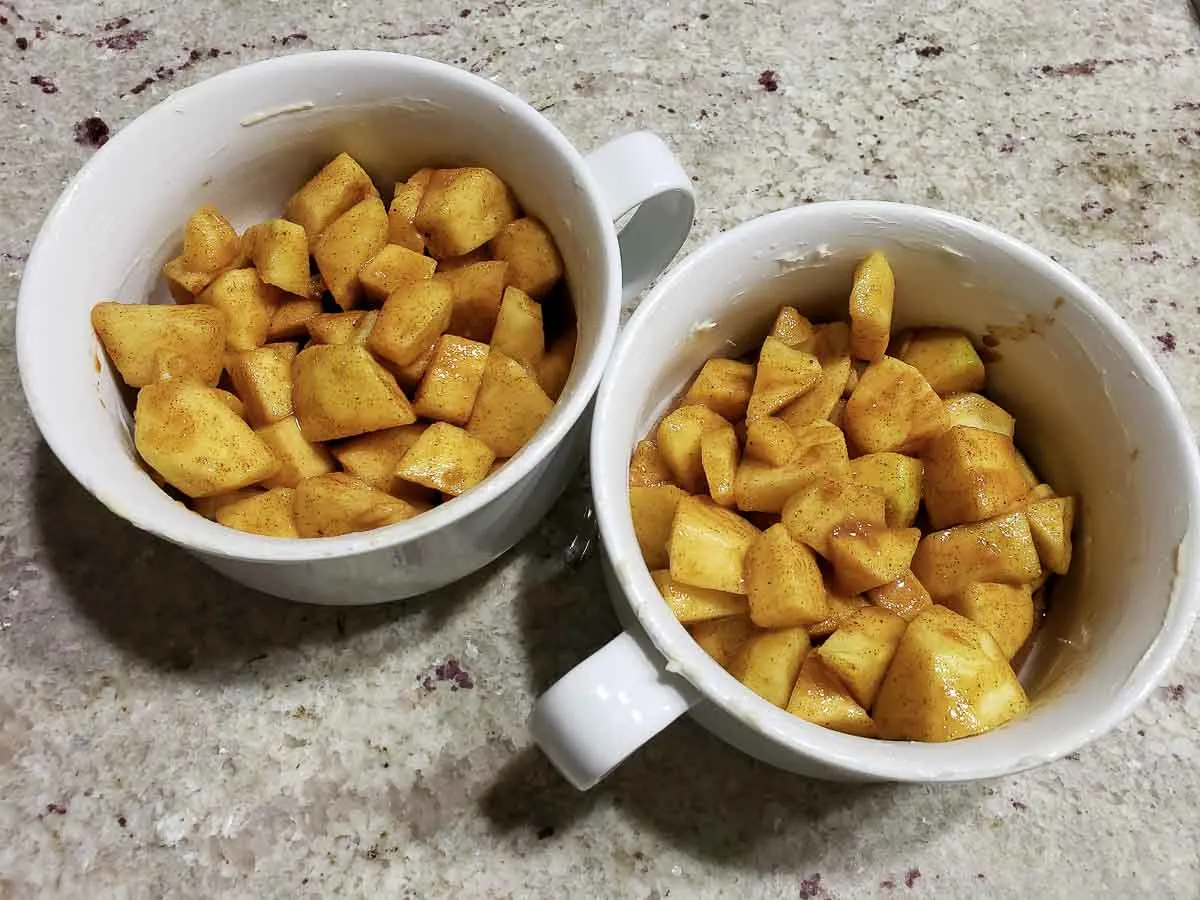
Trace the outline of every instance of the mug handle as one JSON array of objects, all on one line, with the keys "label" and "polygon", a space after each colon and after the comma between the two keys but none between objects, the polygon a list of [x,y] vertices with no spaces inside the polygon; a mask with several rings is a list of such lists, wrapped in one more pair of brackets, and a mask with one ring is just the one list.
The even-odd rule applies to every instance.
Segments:
[{"label": "mug handle", "polygon": [[566,779],[580,791],[593,787],[626,758],[702,699],[698,691],[682,678],[664,669],[661,655],[644,638],[625,631],[570,671],[536,701],[529,723],[532,738]]},{"label": "mug handle", "polygon": [[612,220],[617,224],[631,211],[636,210],[631,218],[619,226],[618,240],[623,277],[622,302],[628,302],[642,292],[669,264],[684,242],[692,226],[695,208],[691,180],[664,142],[656,134],[640,131],[615,138],[584,158]]}]

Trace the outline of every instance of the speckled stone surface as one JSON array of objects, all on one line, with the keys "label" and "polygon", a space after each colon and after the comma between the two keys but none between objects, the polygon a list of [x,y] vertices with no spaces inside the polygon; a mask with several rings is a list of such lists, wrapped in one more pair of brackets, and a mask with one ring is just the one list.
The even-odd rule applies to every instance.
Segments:
[{"label": "speckled stone surface", "polygon": [[1200,415],[1196,279],[1200,256],[1200,36],[1186,0],[1069,3],[933,0],[918,4],[723,2],[343,2],[49,3],[0,1],[0,579],[0,899],[42,896],[719,897],[1196,897],[1200,883],[1200,645],[1194,637],[1172,674],[1128,723],[1072,758],[1019,777],[959,786],[828,786],[766,769],[683,720],[587,796],[567,788],[530,746],[524,724],[536,693],[617,632],[592,560],[571,569],[562,556],[587,500],[582,478],[541,530],[488,570],[442,594],[384,608],[331,610],[298,607],[244,591],[110,516],[66,475],[39,440],[21,398],[13,348],[14,309],[24,261],[46,211],[107,129],[114,132],[174,90],[252,59],[319,48],[380,48],[451,61],[493,79],[537,105],[584,151],[633,126],[663,134],[695,177],[699,208],[692,244],[742,219],[806,200],[853,197],[916,201],[976,217],[1043,248],[1098,288],[1156,353],[1192,416]]}]

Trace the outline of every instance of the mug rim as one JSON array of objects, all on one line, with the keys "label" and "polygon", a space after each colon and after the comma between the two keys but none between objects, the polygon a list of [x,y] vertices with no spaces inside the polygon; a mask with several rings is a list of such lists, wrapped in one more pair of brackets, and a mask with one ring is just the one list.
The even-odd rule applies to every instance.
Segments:
[{"label": "mug rim", "polygon": [[[520,97],[482,77],[447,64],[420,57],[377,50],[323,50],[271,58],[232,68],[169,95],[125,125],[74,175],[47,214],[28,257],[18,296],[15,331],[18,368],[28,407],[43,439],[61,464],[94,497],[115,514],[143,530],[191,550],[222,558],[261,562],[305,562],[354,556],[419,540],[481,511],[523,481],[560,445],[587,410],[595,394],[616,338],[619,323],[621,278],[616,231],[608,221],[599,188],[580,151],[549,120]],[[46,258],[57,248],[60,223],[67,217],[75,196],[86,184],[108,177],[106,169],[120,154],[131,152],[165,128],[189,104],[216,96],[236,96],[238,85],[248,79],[285,80],[293,70],[331,69],[331,77],[344,77],[347,72],[376,69],[394,79],[415,72],[457,83],[515,112],[568,166],[583,188],[591,213],[602,225],[600,302],[605,305],[591,365],[575,372],[575,379],[555,404],[556,413],[506,465],[471,490],[412,519],[368,531],[333,537],[307,538],[275,538],[236,531],[198,516],[193,529],[164,526],[151,514],[109,501],[103,476],[89,469],[87,453],[78,448],[42,381],[43,364],[38,361],[40,322],[28,310],[35,305]]]},{"label": "mug rim", "polygon": [[[692,269],[755,235],[757,246],[767,246],[775,231],[798,219],[841,213],[848,218],[884,217],[939,226],[950,232],[968,233],[1013,255],[1024,265],[1038,268],[1061,286],[1065,301],[1086,307],[1116,341],[1138,371],[1166,401],[1162,425],[1189,460],[1185,489],[1191,520],[1177,551],[1177,567],[1170,598],[1157,635],[1111,702],[1077,727],[1044,733],[1033,752],[1012,757],[981,753],[975,741],[987,733],[938,744],[851,736],[802,720],[766,701],[732,677],[691,639],[660,595],[640,554],[629,518],[627,483],[631,446],[620,446],[600,428],[593,431],[591,451],[591,483],[602,542],[613,574],[641,628],[664,659],[666,670],[685,679],[703,698],[756,733],[802,757],[808,757],[869,778],[896,781],[958,781],[1012,774],[1062,757],[1107,732],[1127,717],[1158,683],[1186,643],[1200,607],[1200,536],[1194,514],[1200,507],[1200,458],[1184,409],[1162,370],[1123,319],[1077,276],[1039,250],[988,225],[940,210],[892,201],[844,200],[792,207],[755,217],[710,239],[678,263],[657,284],[623,328],[597,396],[595,415],[602,422],[610,405],[622,402],[623,360],[646,349],[643,323],[685,283]],[[656,335],[657,346],[675,346],[672,341]]]}]

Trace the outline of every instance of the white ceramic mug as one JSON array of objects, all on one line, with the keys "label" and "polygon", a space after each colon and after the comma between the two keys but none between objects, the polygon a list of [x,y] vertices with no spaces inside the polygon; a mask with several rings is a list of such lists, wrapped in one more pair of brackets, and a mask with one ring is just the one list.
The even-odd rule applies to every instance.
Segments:
[{"label": "white ceramic mug", "polygon": [[[584,158],[545,118],[519,99],[483,78],[431,61],[381,52],[339,51],[286,56],[230,71],[173,95],[119,132],[75,177],[47,219],[26,266],[19,299],[17,333],[20,370],[29,405],[46,441],[70,472],[109,509],[147,531],[178,544],[237,581],[271,594],[314,603],[357,604],[387,601],[435,589],[482,567],[512,546],[541,518],[576,470],[586,445],[587,413],[616,336],[622,301],[637,294],[671,261],[689,231],[694,210],[690,180],[658,137],[645,133],[626,134]],[[134,458],[127,405],[91,329],[88,310],[100,300],[166,301],[158,269],[180,246],[183,222],[198,205],[214,204],[240,227],[280,214],[286,199],[330,158],[347,150],[384,186],[424,165],[486,164],[510,184],[526,210],[546,222],[562,253],[578,320],[579,343],[571,377],[550,418],[524,449],[481,486],[413,520],[362,534],[310,540],[268,538],[232,531],[190,511],[156,487]],[[613,223],[637,207],[619,238]]]},{"label": "white ceramic mug", "polygon": [[[534,739],[578,788],[590,786],[686,710],[722,739],[772,764],[800,773],[840,780],[950,781],[1016,772],[1064,756],[1115,726],[1156,686],[1186,639],[1200,602],[1196,521],[1200,508],[1200,466],[1188,421],[1161,370],[1123,321],[1081,281],[1039,252],[988,227],[938,211],[880,202],[839,202],[794,208],[743,224],[701,248],[658,283],[625,328],[599,393],[592,445],[592,486],[606,556],[611,596],[627,631],[569,673],[538,701],[530,723]],[[629,510],[628,472],[631,450],[704,361],[762,339],[779,305],[793,304],[810,316],[844,317],[853,267],[868,251],[884,250],[897,276],[896,327],[941,324],[1000,339],[989,373],[990,391],[1017,417],[1017,441],[1056,489],[1080,497],[1075,562],[1052,596],[1050,613],[1021,676],[1034,701],[1029,715],[990,733],[944,744],[889,742],[845,735],[805,722],[762,700],[730,676],[695,644],[659,595],[638,550]]]}]

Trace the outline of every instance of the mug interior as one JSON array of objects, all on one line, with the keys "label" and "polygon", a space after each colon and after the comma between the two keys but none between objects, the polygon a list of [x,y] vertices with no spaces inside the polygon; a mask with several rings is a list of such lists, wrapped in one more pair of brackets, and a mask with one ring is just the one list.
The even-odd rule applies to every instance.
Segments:
[{"label": "mug interior", "polygon": [[[27,264],[18,310],[18,350],[28,400],[45,438],[70,471],[109,508],[145,529],[197,550],[244,559],[299,560],[359,553],[428,533],[471,513],[516,484],[561,440],[588,406],[615,336],[619,311],[619,271],[615,235],[578,153],[553,126],[518,99],[482,78],[430,61],[381,52],[338,51],[282,57],[227,72],[170,97],[117,134],[72,181],[45,224]],[[170,302],[158,272],[181,245],[183,224],[195,207],[212,203],[240,228],[281,214],[287,198],[333,156],[344,150],[365,166],[388,201],[393,183],[423,166],[487,165],[511,185],[525,210],[547,224],[562,253],[578,324],[578,345],[571,378],[546,425],[512,461],[476,489],[409,522],[346,537],[300,540],[272,539],[232,531],[194,514],[156,487],[136,460],[124,392],[90,327],[89,310],[99,300]]]},{"label": "mug interior", "polygon": [[[593,444],[593,489],[611,563],[634,612],[669,663],[728,713],[787,747],[866,776],[903,780],[939,780],[979,777],[1023,769],[1070,752],[1120,721],[1153,685],[1185,640],[1197,607],[1196,536],[1190,524],[1199,496],[1196,453],[1186,419],[1164,376],[1119,317],[1083,284],[1040,253],[983,225],[931,210],[883,202],[823,203],[770,215],[734,229],[695,253],[658,286],[627,326],[598,399],[597,420],[605,424]],[[734,355],[762,340],[780,304],[791,304],[810,317],[844,318],[854,266],[866,253],[877,248],[886,254],[896,275],[895,328],[941,324],[998,340],[987,391],[1017,417],[1016,441],[1045,481],[1080,500],[1072,570],[1053,590],[1048,617],[1020,674],[1033,702],[1030,715],[993,732],[947,744],[889,742],[842,735],[800,720],[762,701],[721,669],[693,642],[659,596],[640,557],[629,514],[627,468],[633,444],[647,433],[703,362],[712,355]]]}]

